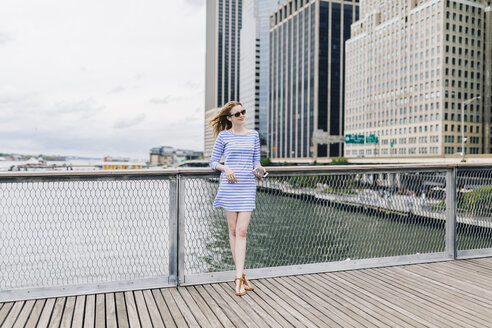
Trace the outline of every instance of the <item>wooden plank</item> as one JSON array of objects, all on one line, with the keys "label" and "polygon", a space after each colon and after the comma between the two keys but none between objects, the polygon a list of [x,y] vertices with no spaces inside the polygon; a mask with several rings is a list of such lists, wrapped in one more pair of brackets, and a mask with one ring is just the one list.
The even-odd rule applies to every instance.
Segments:
[{"label": "wooden plank", "polygon": [[46,299],[37,299],[28,320],[25,325],[25,328],[34,328],[36,327],[41,315],[43,309],[46,302]]},{"label": "wooden plank", "polygon": [[[422,299],[418,299],[413,295],[406,293],[400,289],[389,288],[379,281],[367,279],[364,274],[360,274],[356,277],[349,271],[337,273],[337,276],[351,282],[358,287],[363,288],[367,291],[376,295],[397,306],[416,317],[424,319],[433,325],[439,327],[451,327],[460,328],[460,326],[449,321],[445,315],[429,306],[428,302]],[[423,303],[427,306],[423,306],[419,303]]]},{"label": "wooden plank", "polygon": [[197,292],[208,306],[224,327],[229,327],[233,326],[233,323],[231,322],[226,314],[217,303],[210,295],[205,289],[202,285],[196,285],[194,287]]},{"label": "wooden plank", "polygon": [[[313,290],[323,298],[325,303],[329,303],[330,306],[334,308],[335,315],[341,317],[341,322],[348,323],[355,327],[364,326],[377,324],[383,326],[391,326],[408,327],[409,325],[399,313],[374,301],[365,295],[335,280],[328,279],[329,274],[320,274],[316,275],[296,276],[293,283],[299,280],[299,289]],[[308,294],[313,299],[317,297],[312,291]],[[412,327],[418,327],[418,323],[414,322]],[[388,312],[391,314],[390,318],[386,318]]]},{"label": "wooden plank", "polygon": [[[205,315],[202,311],[202,310],[191,296],[188,290],[191,287],[186,287],[184,288],[179,288],[178,291],[185,302],[187,306],[193,314],[196,320],[200,326],[207,326],[209,327],[214,326],[217,327],[218,320],[214,322],[213,326],[212,324],[212,323]],[[209,319],[212,319],[216,316],[213,316]]]},{"label": "wooden plank", "polygon": [[128,315],[129,325],[132,328],[141,327],[140,321],[138,315],[137,306],[136,306],[133,292],[129,291],[124,293],[126,304],[127,311]]},{"label": "wooden plank", "polygon": [[14,305],[14,302],[8,302],[10,303],[5,303],[0,311],[0,327],[5,320],[9,313],[11,309]]},{"label": "wooden plank", "polygon": [[[447,265],[432,265],[424,264],[420,267],[432,270],[432,271],[441,273],[443,276],[447,277],[451,276],[461,281],[465,281],[469,283],[478,287],[483,286],[492,285],[492,278],[488,277],[491,272],[484,274],[476,273],[468,267],[465,269],[455,264]],[[449,262],[445,264],[450,264]]]},{"label": "wooden plank", "polygon": [[[295,316],[290,313],[290,309],[286,309],[280,304],[270,295],[259,288],[255,288],[255,293],[252,293],[252,298],[256,299],[258,304],[264,304],[265,309],[271,309],[271,313],[275,318],[276,322],[281,322],[282,326],[305,327]],[[256,281],[260,284],[263,280]]]},{"label": "wooden plank", "polygon": [[197,305],[199,308],[198,312],[199,311],[207,318],[210,323],[211,328],[212,327],[222,327],[222,325],[220,321],[215,314],[208,305],[194,286],[191,286],[187,288],[186,289],[192,299]]},{"label": "wooden plank", "polygon": [[275,298],[275,296],[270,294],[268,290],[264,290],[262,283],[264,279],[255,280],[255,289],[254,293],[260,297],[264,302],[266,302],[287,321],[291,325],[295,327],[306,327],[302,320],[299,319],[299,314],[293,307],[279,299]]},{"label": "wooden plank", "polygon": [[176,327],[174,321],[166,303],[163,297],[161,292],[157,289],[153,289],[152,292],[153,296],[162,319],[164,323],[165,327]]},{"label": "wooden plank", "polygon": [[170,288],[169,291],[180,310],[183,316],[186,321],[188,326],[193,327],[200,327],[199,323],[196,320],[196,319],[187,306],[180,294],[178,290],[179,289],[185,287],[179,287],[177,288]]},{"label": "wooden plank", "polygon": [[[371,272],[365,272],[363,279],[374,277],[373,278],[378,281],[374,282],[375,287],[379,286],[383,286],[388,292],[392,292],[403,300],[407,300],[412,303],[419,303],[420,307],[426,309],[421,311],[431,314],[430,315],[443,318],[444,322],[450,321],[454,323],[457,322],[469,322],[465,315],[462,313],[458,315],[453,310],[446,307],[443,301],[448,296],[444,295],[438,300],[434,298],[424,297],[423,291],[421,287],[415,287],[412,289],[407,289],[403,282],[394,283],[387,277],[382,277]],[[416,286],[419,285],[419,281],[413,281],[412,285]],[[472,326],[471,322],[468,323]]]},{"label": "wooden plank", "polygon": [[476,262],[475,263],[473,259],[469,260],[458,260],[445,262],[448,263],[454,266],[459,266],[464,268],[468,268],[471,270],[485,272],[491,273],[490,272],[492,269],[492,267],[487,267],[483,265],[483,262]]},{"label": "wooden plank", "polygon": [[[25,327],[26,323],[27,322],[35,303],[35,300],[28,300],[24,305],[20,313],[19,314],[17,319],[13,327],[16,328]],[[7,325],[4,326],[7,327]]]},{"label": "wooden plank", "polygon": [[121,292],[117,292],[116,294],[115,292],[116,310],[118,327],[123,328],[127,328],[129,327],[128,316],[126,307],[124,294]]},{"label": "wooden plank", "polygon": [[[291,278],[293,284],[298,283],[297,285],[300,290],[303,288],[311,290],[314,292],[305,291],[312,297],[317,299],[317,295],[322,298],[321,304],[329,305],[334,315],[340,317],[342,322],[349,324],[354,327],[367,326],[374,326],[376,321],[380,326],[387,326],[386,320],[379,318],[380,322],[370,314],[378,314],[381,310],[362,298],[356,302],[353,301],[356,291],[352,290],[347,286],[338,286],[336,281],[330,281],[322,275],[301,275]],[[361,306],[362,303],[366,306]],[[360,297],[364,295],[357,295]],[[402,327],[406,326],[401,324]]]},{"label": "wooden plank", "polygon": [[454,265],[464,269],[466,270],[470,270],[476,273],[479,273],[486,276],[490,275],[492,269],[486,268],[482,266],[469,261],[465,261],[459,260],[457,261],[453,261]]},{"label": "wooden plank", "polygon": [[[483,299],[480,297],[470,293],[466,293],[466,291],[459,289],[454,286],[440,281],[436,279],[430,278],[425,275],[418,272],[414,272],[412,269],[413,266],[407,266],[403,267],[395,267],[395,270],[400,270],[401,272],[411,276],[416,277],[421,281],[426,281],[444,290],[450,290],[465,297],[470,300],[481,303],[483,302]],[[488,306],[490,305],[484,304]]]},{"label": "wooden plank", "polygon": [[177,327],[186,327],[186,321],[183,315],[179,309],[178,306],[174,300],[173,296],[171,294],[171,288],[164,288],[160,290],[163,298],[167,305],[175,323]]},{"label": "wooden plank", "polygon": [[260,327],[265,325],[264,321],[260,318],[256,312],[251,308],[247,302],[243,299],[250,296],[249,295],[239,296],[235,295],[235,287],[233,282],[228,283],[224,283],[216,284],[217,290],[223,298],[231,307],[235,311],[237,316],[241,317],[246,324],[251,327]]},{"label": "wooden plank", "polygon": [[[289,323],[270,308],[270,311],[264,308],[269,307],[266,303],[262,302],[257,302],[258,298],[254,291],[248,291],[248,297],[244,297],[243,300],[248,304],[251,309],[257,313],[259,317],[263,319],[266,325],[270,327],[281,328],[291,326]],[[231,288],[235,288],[232,282],[231,284]],[[284,325],[282,323],[285,321]]]},{"label": "wooden plank", "polygon": [[246,323],[239,317],[235,313],[231,308],[227,302],[221,297],[215,289],[213,284],[206,285],[201,285],[204,289],[220,308],[222,312],[226,315],[228,320],[232,323],[234,327],[247,327]]},{"label": "wooden plank", "polygon": [[72,323],[72,327],[75,328],[79,328],[83,327],[84,315],[85,309],[86,297],[83,295],[79,296],[77,296],[76,299],[73,317]]},{"label": "wooden plank", "polygon": [[61,298],[57,298],[54,306],[48,326],[49,327],[59,327],[60,325],[63,312],[66,300],[66,298],[64,297],[59,297]]},{"label": "wooden plank", "polygon": [[1,326],[4,327],[12,327],[15,323],[24,306],[25,302],[23,301],[18,301],[14,303],[14,304]]},{"label": "wooden plank", "polygon": [[429,326],[435,326],[424,319],[417,316],[401,307],[395,305],[392,300],[389,301],[382,297],[356,285],[338,276],[334,272],[328,276],[324,278],[335,280],[347,286],[352,288],[369,297],[374,299],[374,300],[387,306],[407,317],[409,317],[421,324]]},{"label": "wooden plank", "polygon": [[426,277],[439,281],[445,284],[477,296],[489,302],[492,300],[492,290],[488,290],[474,285],[465,281],[462,281],[453,277],[444,277],[441,275],[432,271],[433,270],[417,266],[409,266],[407,269],[410,271],[419,273]]},{"label": "wooden plank", "polygon": [[234,287],[227,286],[225,290],[222,284],[213,284],[212,287],[220,298],[222,299],[224,303],[228,305],[231,311],[231,315],[235,316],[235,319],[232,321],[242,322],[249,327],[258,327],[258,322],[255,320],[248,320],[249,311],[245,313],[241,302],[243,302],[242,298],[247,297],[247,295],[241,296],[236,296],[235,294]]},{"label": "wooden plank", "polygon": [[487,257],[489,258],[474,259],[462,260],[465,261],[470,262],[476,265],[480,266],[489,270],[492,270],[492,257]]},{"label": "wooden plank", "polygon": [[370,270],[365,274],[384,281],[390,284],[395,288],[404,290],[431,301],[439,307],[450,309],[454,312],[452,316],[457,315],[473,322],[474,321],[478,322],[481,326],[486,326],[489,321],[485,318],[482,317],[481,311],[476,311],[475,304],[470,307],[472,308],[467,308],[468,302],[461,299],[450,293],[443,293],[438,290],[434,290],[426,281],[408,281],[405,276],[400,276],[396,270],[386,271],[388,270]]},{"label": "wooden plank", "polygon": [[48,326],[51,316],[56,300],[55,298],[49,298],[51,299],[47,299],[44,305],[43,309],[36,327],[43,328]]},{"label": "wooden plank", "polygon": [[105,328],[106,319],[105,314],[105,294],[96,294],[95,311],[95,328]]},{"label": "wooden plank", "polygon": [[307,302],[307,300],[315,303],[322,312],[336,323],[335,326],[342,322],[344,327],[360,327],[362,324],[353,319],[352,315],[348,315],[343,311],[347,309],[343,306],[339,305],[339,302],[335,301],[327,295],[324,295],[323,291],[317,283],[316,287],[312,287],[310,281],[305,281],[301,280],[301,276],[291,276],[279,279],[279,281],[284,287],[297,295]]},{"label": "wooden plank", "polygon": [[73,314],[75,306],[76,297],[72,296],[73,297],[67,297],[66,300],[65,306],[62,317],[60,327],[63,328],[70,328],[72,323]]},{"label": "wooden plank", "polygon": [[245,298],[245,301],[250,303],[250,304],[259,314],[259,315],[263,317],[262,312],[266,313],[266,318],[270,317],[273,322],[270,326],[274,327],[278,324],[281,327],[293,327],[293,324],[288,321],[282,315],[259,296],[256,292],[256,288],[255,291],[248,294],[249,297]]},{"label": "wooden plank", "polygon": [[144,327],[152,327],[152,322],[150,318],[148,310],[141,290],[136,290],[138,291],[134,291],[135,302],[137,307],[138,314],[140,321],[141,325]]},{"label": "wooden plank", "polygon": [[106,327],[110,328],[117,327],[116,307],[115,302],[115,297],[114,293],[107,293],[105,294],[106,312]]},{"label": "wooden plank", "polygon": [[266,279],[261,282],[265,288],[269,290],[272,295],[276,295],[276,297],[280,298],[289,304],[294,305],[299,312],[306,320],[308,322],[320,327],[328,326],[332,327],[339,326],[336,322],[332,320],[321,312],[314,308],[300,297],[296,295],[286,288],[275,279]]},{"label": "wooden plank", "polygon": [[152,323],[153,327],[162,328],[160,327],[164,328],[164,324],[151,291],[152,290],[145,290],[144,289],[143,294]]},{"label": "wooden plank", "polygon": [[96,297],[93,293],[93,295],[87,295],[86,298],[85,310],[84,323],[84,328],[92,328],[95,326],[96,308]]},{"label": "wooden plank", "polygon": [[477,306],[484,307],[488,309],[492,312],[492,305],[481,301],[482,299],[475,297],[471,297],[469,294],[435,280],[427,278],[423,276],[409,271],[404,268],[406,267],[395,267],[391,274],[402,276],[402,279],[411,280],[418,279],[419,283],[426,286],[426,290],[430,293],[434,294],[438,297],[443,294],[447,294],[460,299],[460,304],[469,304],[472,309]]}]

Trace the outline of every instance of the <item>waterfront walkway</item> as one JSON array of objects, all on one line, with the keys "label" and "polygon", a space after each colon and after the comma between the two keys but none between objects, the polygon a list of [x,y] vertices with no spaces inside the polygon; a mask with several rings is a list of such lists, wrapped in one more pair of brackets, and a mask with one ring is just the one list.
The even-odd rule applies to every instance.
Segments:
[{"label": "waterfront walkway", "polygon": [[31,300],[0,304],[0,327],[206,327],[381,327],[490,327],[492,320],[492,258],[476,259],[328,273],[253,280],[255,290],[242,297],[235,296],[232,282],[184,287],[112,293],[51,299]]}]

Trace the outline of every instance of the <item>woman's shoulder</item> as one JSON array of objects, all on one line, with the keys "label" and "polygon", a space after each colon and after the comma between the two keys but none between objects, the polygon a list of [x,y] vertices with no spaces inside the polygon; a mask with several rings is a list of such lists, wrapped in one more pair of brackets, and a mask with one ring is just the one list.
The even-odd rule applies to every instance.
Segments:
[{"label": "woman's shoulder", "polygon": [[222,138],[225,136],[229,135],[228,134],[227,130],[222,130],[222,132],[221,130],[217,136],[218,139],[219,137]]}]

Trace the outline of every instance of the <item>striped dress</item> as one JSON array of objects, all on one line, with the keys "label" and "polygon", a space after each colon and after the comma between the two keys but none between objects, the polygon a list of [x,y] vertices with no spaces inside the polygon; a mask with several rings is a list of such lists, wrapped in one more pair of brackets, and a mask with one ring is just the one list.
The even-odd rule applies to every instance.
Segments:
[{"label": "striped dress", "polygon": [[233,134],[225,129],[219,133],[215,142],[210,163],[210,168],[215,169],[223,154],[225,158],[224,165],[228,166],[234,173],[237,179],[237,183],[228,183],[225,172],[221,172],[218,192],[214,201],[213,206],[223,208],[224,210],[236,212],[251,211],[255,208],[256,184],[253,168],[260,165],[260,150],[259,135],[257,131],[251,130],[245,135]]}]

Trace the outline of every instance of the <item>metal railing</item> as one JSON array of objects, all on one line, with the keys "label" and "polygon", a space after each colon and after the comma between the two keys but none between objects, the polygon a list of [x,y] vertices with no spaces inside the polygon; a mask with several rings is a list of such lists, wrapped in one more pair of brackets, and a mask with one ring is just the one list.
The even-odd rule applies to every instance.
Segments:
[{"label": "metal railing", "polygon": [[[188,169],[124,171],[0,173],[0,301],[171,286],[232,280],[234,266],[229,247],[227,223],[222,210],[213,208],[212,204],[218,187],[218,174],[208,169]],[[425,262],[492,255],[492,168],[488,166],[454,165],[385,165],[370,166],[271,167],[269,178],[258,181],[257,199],[248,233],[247,273],[252,278]]]}]

